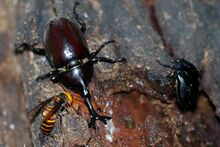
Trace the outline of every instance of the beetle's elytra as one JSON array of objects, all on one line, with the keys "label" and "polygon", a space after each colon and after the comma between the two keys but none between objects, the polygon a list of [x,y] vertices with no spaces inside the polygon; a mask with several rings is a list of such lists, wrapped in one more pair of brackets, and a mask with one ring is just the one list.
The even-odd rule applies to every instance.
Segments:
[{"label": "beetle's elytra", "polygon": [[107,41],[102,45],[95,51],[91,53],[89,52],[87,43],[85,38],[83,34],[86,28],[86,24],[79,17],[75,10],[78,3],[76,3],[74,9],[74,14],[77,21],[80,27],[72,21],[64,17],[60,17],[50,20],[45,29],[43,39],[43,48],[36,48],[32,45],[25,43],[21,44],[16,50],[17,53],[21,53],[25,50],[29,50],[37,54],[45,56],[53,69],[52,71],[44,75],[39,76],[36,80],[42,80],[48,78],[54,83],[58,83],[71,90],[78,93],[82,96],[91,116],[91,119],[89,123],[89,127],[96,128],[96,120],[101,120],[105,125],[111,117],[99,115],[94,108],[90,100],[91,98],[90,93],[88,89],[88,85],[93,75],[93,65],[99,62],[105,62],[113,64],[119,62],[125,61],[125,58],[112,59],[105,57],[97,57],[98,54],[104,46],[110,43],[112,43],[115,41]]},{"label": "beetle's elytra", "polygon": [[174,71],[175,81],[176,79],[175,89],[176,93],[177,101],[180,107],[184,110],[195,108],[199,91],[199,73],[195,66],[191,63],[187,61],[184,59],[175,59],[177,60],[172,60],[172,65],[167,65],[163,64],[158,61],[160,65],[161,65],[167,68],[173,69]]}]

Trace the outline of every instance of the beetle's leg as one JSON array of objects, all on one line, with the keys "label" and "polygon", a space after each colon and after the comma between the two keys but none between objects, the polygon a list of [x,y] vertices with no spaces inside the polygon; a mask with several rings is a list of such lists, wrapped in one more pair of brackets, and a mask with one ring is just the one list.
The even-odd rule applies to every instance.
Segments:
[{"label": "beetle's leg", "polygon": [[103,116],[98,114],[95,110],[93,106],[92,106],[90,93],[89,92],[86,86],[82,83],[83,85],[82,84],[83,88],[83,95],[84,101],[90,113],[91,117],[91,119],[88,125],[90,127],[94,129],[96,129],[96,120],[99,120],[105,124],[107,124],[107,120],[111,119],[111,117],[107,116]]},{"label": "beetle's leg", "polygon": [[20,46],[15,49],[15,53],[17,54],[22,53],[27,50],[27,51],[31,51],[36,54],[40,55],[44,55],[45,57],[46,54],[44,49],[40,48],[35,48],[34,45],[31,45],[27,43],[22,43]]},{"label": "beetle's leg", "polygon": [[37,81],[42,80],[46,80],[44,79],[50,78],[53,83],[53,79],[54,81],[56,77],[60,72],[59,70],[53,70],[55,71],[50,71],[49,73],[42,75],[36,78]]},{"label": "beetle's leg", "polygon": [[106,45],[111,43],[115,43],[115,41],[113,40],[109,40],[111,41],[107,41],[100,45],[100,47],[95,51],[90,54],[91,58],[94,58]]},{"label": "beetle's leg", "polygon": [[82,18],[80,18],[78,13],[76,11],[77,6],[81,3],[77,2],[75,2],[75,4],[73,10],[73,14],[75,18],[81,27],[82,28],[80,28],[83,33],[86,31],[86,25]]},{"label": "beetle's leg", "polygon": [[124,58],[119,58],[113,59],[105,57],[96,57],[92,59],[91,62],[95,63],[100,62],[104,62],[113,64],[119,62],[123,62],[127,60]]},{"label": "beetle's leg", "polygon": [[55,6],[55,1],[54,0],[50,0],[52,1],[52,10],[56,18],[58,15],[57,14],[57,10]]},{"label": "beetle's leg", "polygon": [[95,63],[100,62],[105,62],[113,64],[118,62],[122,62],[127,60],[124,58],[112,59],[105,57],[96,57],[96,56],[101,50],[102,49],[108,44],[112,43],[116,43],[115,42],[114,40],[110,40],[110,41],[105,42],[95,51],[90,54],[90,56],[91,62]]}]

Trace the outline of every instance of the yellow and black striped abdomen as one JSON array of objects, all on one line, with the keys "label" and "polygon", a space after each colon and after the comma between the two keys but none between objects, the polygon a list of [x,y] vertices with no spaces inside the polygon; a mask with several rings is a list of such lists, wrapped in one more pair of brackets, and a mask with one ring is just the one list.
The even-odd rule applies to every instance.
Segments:
[{"label": "yellow and black striped abdomen", "polygon": [[[48,135],[52,130],[55,125],[56,119],[56,113],[51,115],[52,112],[54,107],[50,106],[47,106],[42,112],[42,122],[40,128],[43,134]],[[50,115],[52,116],[48,118],[47,118],[49,114]]]}]

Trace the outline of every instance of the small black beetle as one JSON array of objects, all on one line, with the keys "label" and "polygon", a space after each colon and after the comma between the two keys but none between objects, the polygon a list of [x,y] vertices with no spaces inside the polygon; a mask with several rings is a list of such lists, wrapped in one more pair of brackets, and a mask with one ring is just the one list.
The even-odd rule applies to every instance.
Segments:
[{"label": "small black beetle", "polygon": [[174,70],[174,74],[176,82],[175,87],[177,101],[179,105],[184,111],[188,109],[192,109],[196,106],[198,94],[199,92],[199,73],[196,68],[193,64],[181,58],[182,59],[171,60],[172,65],[166,65],[159,62],[159,59],[158,62],[159,64],[167,68],[170,68]]},{"label": "small black beetle", "polygon": [[125,61],[125,58],[112,59],[105,57],[97,57],[98,54],[104,46],[110,43],[114,43],[114,41],[108,41],[101,45],[95,52],[89,53],[88,46],[83,33],[85,32],[86,26],[83,20],[79,18],[79,16],[76,12],[76,6],[80,3],[76,3],[73,10],[74,15],[78,23],[81,27],[79,28],[77,24],[70,20],[66,18],[62,17],[55,18],[49,21],[45,29],[43,39],[43,43],[44,49],[36,48],[32,45],[25,43],[21,44],[16,50],[17,53],[21,53],[25,50],[29,50],[37,54],[45,56],[48,60],[51,66],[54,70],[44,75],[38,77],[37,80],[42,80],[48,78],[54,83],[59,83],[63,85],[67,88],[78,93],[82,96],[87,107],[91,115],[91,119],[88,127],[96,128],[96,120],[101,120],[105,125],[111,117],[99,115],[94,108],[91,102],[91,97],[90,93],[88,89],[88,85],[93,75],[93,65],[99,62],[105,62],[113,64],[119,62]]}]

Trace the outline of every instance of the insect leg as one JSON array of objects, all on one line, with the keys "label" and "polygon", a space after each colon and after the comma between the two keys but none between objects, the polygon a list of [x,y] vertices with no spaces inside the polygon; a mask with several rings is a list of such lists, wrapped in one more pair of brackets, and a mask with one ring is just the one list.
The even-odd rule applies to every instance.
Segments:
[{"label": "insect leg", "polygon": [[100,45],[100,47],[95,51],[90,54],[90,55],[93,59],[105,46],[111,43],[115,43],[115,41],[113,40],[109,40],[111,41],[107,41]]},{"label": "insect leg", "polygon": [[96,120],[99,120],[105,124],[107,124],[107,120],[111,119],[111,117],[107,116],[103,116],[98,114],[95,110],[91,102],[91,97],[89,92],[85,85],[83,87],[83,95],[84,101],[86,105],[87,106],[91,116],[91,119],[88,125],[90,127],[94,129],[96,129]]},{"label": "insect leg", "polygon": [[119,62],[123,62],[127,60],[124,58],[119,58],[113,59],[105,57],[94,57],[96,58],[92,59],[92,62],[95,63],[100,62],[104,62],[113,64]]},{"label": "insect leg", "polygon": [[80,28],[83,33],[85,33],[86,29],[86,25],[83,19],[79,17],[79,15],[76,11],[77,6],[81,3],[78,2],[75,2],[75,4],[73,10],[73,14],[78,23],[81,27],[82,28]]},{"label": "insect leg", "polygon": [[62,133],[64,129],[62,123],[63,125],[62,121],[63,123],[62,118],[62,117],[58,112],[57,115],[59,118],[60,122],[60,126]]},{"label": "insect leg", "polygon": [[51,78],[49,79],[53,82],[55,82],[56,76],[61,72],[58,70],[53,70],[55,71],[50,71],[49,73],[42,75],[36,78],[37,81],[44,80],[48,78]]},{"label": "insect leg", "polygon": [[34,45],[31,45],[27,43],[22,43],[20,46],[15,49],[15,53],[17,54],[22,53],[25,51],[31,51],[35,54],[41,55],[45,56],[46,54],[44,49],[40,48],[35,48]]}]

